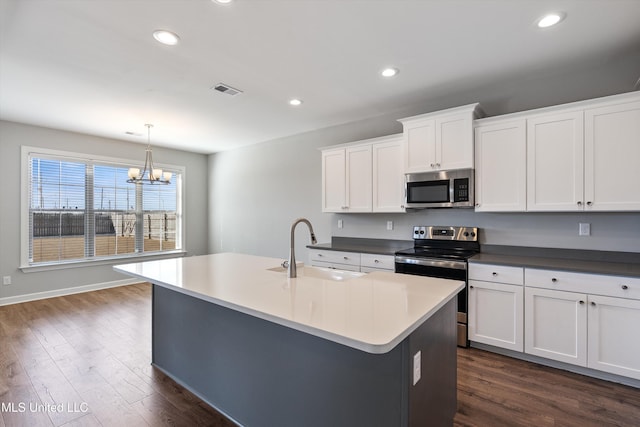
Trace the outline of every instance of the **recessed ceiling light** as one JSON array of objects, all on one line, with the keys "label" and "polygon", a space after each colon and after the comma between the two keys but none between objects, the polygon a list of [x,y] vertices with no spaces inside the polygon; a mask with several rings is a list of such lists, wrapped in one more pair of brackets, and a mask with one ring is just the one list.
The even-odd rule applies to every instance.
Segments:
[{"label": "recessed ceiling light", "polygon": [[213,2],[221,4],[228,4],[232,2],[234,0],[212,0]]},{"label": "recessed ceiling light", "polygon": [[382,76],[385,77],[393,77],[397,75],[399,71],[397,68],[385,68],[381,73]]},{"label": "recessed ceiling light", "polygon": [[566,14],[558,12],[559,13],[551,13],[544,16],[538,20],[537,25],[540,28],[547,28],[557,24],[563,20]]},{"label": "recessed ceiling light", "polygon": [[302,100],[298,99],[291,99],[289,102],[290,105],[295,106],[300,106],[303,102]]},{"label": "recessed ceiling light", "polygon": [[179,36],[172,32],[165,30],[157,30],[153,32],[153,37],[159,42],[166,45],[176,45],[179,41]]}]

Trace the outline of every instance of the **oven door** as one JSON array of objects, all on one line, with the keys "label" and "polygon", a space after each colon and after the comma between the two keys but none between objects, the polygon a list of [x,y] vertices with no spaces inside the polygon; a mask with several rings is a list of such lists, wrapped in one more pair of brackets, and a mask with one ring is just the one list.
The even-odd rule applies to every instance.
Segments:
[{"label": "oven door", "polygon": [[[464,281],[466,287],[458,293],[457,301],[458,346],[464,347],[468,346],[467,316],[468,310],[468,286],[467,269],[456,266],[457,268],[441,266],[425,265],[430,263],[422,259],[413,259],[403,256],[396,256],[395,268],[395,272],[429,277],[433,277]],[[466,267],[466,262],[458,261],[465,264]]]}]

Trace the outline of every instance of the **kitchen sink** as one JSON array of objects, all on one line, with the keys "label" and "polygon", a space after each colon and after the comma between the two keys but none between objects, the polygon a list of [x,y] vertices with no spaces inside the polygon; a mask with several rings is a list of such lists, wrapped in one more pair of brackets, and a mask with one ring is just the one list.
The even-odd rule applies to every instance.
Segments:
[{"label": "kitchen sink", "polygon": [[[325,280],[340,281],[344,281],[363,276],[367,273],[326,268],[306,266],[297,263],[297,277],[311,277]],[[287,273],[287,269],[281,266],[267,269],[267,270],[285,274]]]}]

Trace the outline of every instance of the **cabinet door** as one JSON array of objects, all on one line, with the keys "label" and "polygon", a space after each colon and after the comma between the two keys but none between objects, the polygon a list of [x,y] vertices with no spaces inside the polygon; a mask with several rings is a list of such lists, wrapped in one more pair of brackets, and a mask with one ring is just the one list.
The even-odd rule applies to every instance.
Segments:
[{"label": "cabinet door", "polygon": [[435,169],[446,170],[456,169],[473,168],[474,164],[473,151],[473,137],[472,116],[468,112],[435,119],[435,127],[436,142],[435,147],[436,151],[435,156],[436,162]]},{"label": "cabinet door", "polygon": [[405,164],[405,172],[409,173],[418,172],[425,172],[434,170],[436,166],[436,151],[435,120],[431,119],[409,125],[405,125],[404,136],[406,141]]},{"label": "cabinet door", "polygon": [[606,211],[640,210],[640,102],[632,102],[619,105],[590,109],[585,110],[585,197],[587,210]]},{"label": "cabinet door", "polygon": [[470,280],[469,285],[469,340],[521,352],[523,351],[523,286]]},{"label": "cabinet door", "polygon": [[588,367],[640,380],[640,301],[600,296],[589,295],[588,320]]},{"label": "cabinet door", "polygon": [[404,169],[403,160],[404,146],[402,138],[398,138],[398,140],[384,143],[373,144],[373,212],[404,212]]},{"label": "cabinet door", "polygon": [[476,211],[526,211],[526,127],[525,120],[519,120],[482,126],[478,126],[475,130],[476,202]]},{"label": "cabinet door", "polygon": [[584,202],[584,162],[583,157],[584,147],[583,124],[583,115],[582,111],[555,114],[527,119],[527,211],[568,211],[583,210]]},{"label": "cabinet door", "polygon": [[371,212],[372,208],[372,148],[370,144],[363,146],[351,147],[346,149],[346,204],[348,212]]},{"label": "cabinet door", "polygon": [[525,292],[525,353],[531,354],[580,366],[587,366],[587,298],[584,294],[526,287]]},{"label": "cabinet door", "polygon": [[322,212],[344,212],[346,208],[346,199],[345,195],[346,187],[345,149],[338,149],[336,150],[328,150],[322,152]]}]

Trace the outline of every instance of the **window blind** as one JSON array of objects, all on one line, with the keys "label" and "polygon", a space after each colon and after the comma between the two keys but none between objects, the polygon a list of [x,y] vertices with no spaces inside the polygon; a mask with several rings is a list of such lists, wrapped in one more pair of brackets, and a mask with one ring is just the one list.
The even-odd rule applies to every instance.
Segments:
[{"label": "window blind", "polygon": [[[78,260],[128,256],[143,252],[157,252],[181,249],[180,238],[181,225],[179,184],[182,180],[179,171],[170,170],[173,174],[172,182],[167,185],[143,185],[127,183],[127,171],[130,166],[84,159],[30,153],[28,161],[29,233],[28,257],[30,265],[71,262]],[[135,227],[138,218],[142,219],[143,227]],[[137,237],[135,229],[142,230]]]}]

